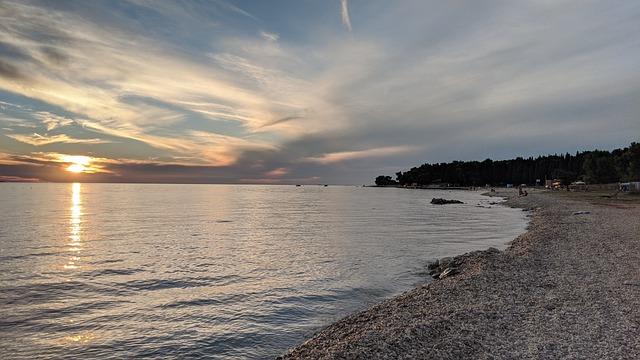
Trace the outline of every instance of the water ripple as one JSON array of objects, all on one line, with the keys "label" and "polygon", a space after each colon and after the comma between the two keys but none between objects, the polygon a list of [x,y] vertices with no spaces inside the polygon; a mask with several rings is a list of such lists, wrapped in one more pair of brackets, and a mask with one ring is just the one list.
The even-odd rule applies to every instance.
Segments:
[{"label": "water ripple", "polygon": [[218,298],[201,298],[188,300],[176,301],[161,305],[158,307],[163,309],[178,308],[196,307],[203,306],[222,305],[235,303],[243,301],[247,299],[248,295],[240,294],[234,294],[226,296],[222,296]]},{"label": "water ripple", "polygon": [[124,282],[118,285],[129,290],[142,291],[150,291],[177,288],[186,288],[212,286],[222,286],[242,281],[245,278],[235,275],[225,275],[227,276],[207,277],[197,277],[199,278],[188,277],[176,279],[157,279],[135,280]]}]

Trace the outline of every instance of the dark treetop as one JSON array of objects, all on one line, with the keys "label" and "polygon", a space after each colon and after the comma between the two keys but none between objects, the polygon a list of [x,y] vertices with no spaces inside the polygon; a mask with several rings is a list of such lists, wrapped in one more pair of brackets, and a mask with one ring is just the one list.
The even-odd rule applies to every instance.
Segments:
[{"label": "dark treetop", "polygon": [[558,179],[566,184],[580,179],[590,183],[607,183],[621,181],[640,180],[640,143],[632,142],[629,147],[607,151],[595,150],[562,155],[551,155],[525,158],[519,157],[515,159],[494,161],[490,159],[482,161],[456,161],[448,163],[424,164],[404,172],[397,172],[395,181],[389,176],[378,176],[375,184],[381,186],[390,185],[426,185],[438,183],[454,186],[478,186],[488,184],[494,185],[507,184],[535,184],[537,179],[542,182],[546,179]]}]

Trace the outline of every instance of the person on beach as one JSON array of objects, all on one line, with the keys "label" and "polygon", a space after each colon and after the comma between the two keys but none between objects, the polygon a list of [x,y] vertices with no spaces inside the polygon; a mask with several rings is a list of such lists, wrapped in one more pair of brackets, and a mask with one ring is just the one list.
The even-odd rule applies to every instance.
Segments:
[{"label": "person on beach", "polygon": [[523,188],[522,184],[518,186],[518,196],[520,197],[529,195],[527,194],[529,193],[525,190]]}]

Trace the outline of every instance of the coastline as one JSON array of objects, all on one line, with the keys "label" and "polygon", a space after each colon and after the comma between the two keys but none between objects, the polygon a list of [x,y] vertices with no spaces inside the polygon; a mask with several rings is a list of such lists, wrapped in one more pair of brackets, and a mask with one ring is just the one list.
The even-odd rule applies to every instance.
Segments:
[{"label": "coastline", "polygon": [[534,191],[527,197],[514,197],[514,192],[502,190],[490,195],[507,197],[503,205],[531,210],[532,218],[526,232],[512,241],[505,251],[486,250],[467,253],[453,258],[459,269],[458,274],[417,287],[365,310],[348,316],[322,329],[307,341],[289,350],[281,359],[390,358],[423,358],[446,359],[469,358],[554,358],[563,357],[592,358],[640,358],[640,341],[636,339],[640,328],[640,209],[637,205],[599,204],[564,198],[558,195]]}]

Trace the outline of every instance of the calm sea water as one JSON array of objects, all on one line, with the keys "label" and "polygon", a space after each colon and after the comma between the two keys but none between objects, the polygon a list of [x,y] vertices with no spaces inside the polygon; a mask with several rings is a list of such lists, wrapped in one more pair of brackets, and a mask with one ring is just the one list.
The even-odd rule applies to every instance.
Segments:
[{"label": "calm sea water", "polygon": [[[0,184],[0,359],[63,358],[172,358],[253,359],[274,357],[336,319],[428,280],[423,268],[429,259],[503,244],[524,231],[526,223],[523,211],[487,204],[493,200],[472,192],[457,192],[350,187],[91,184]],[[428,203],[435,196],[464,200],[464,205],[435,206]]]}]

